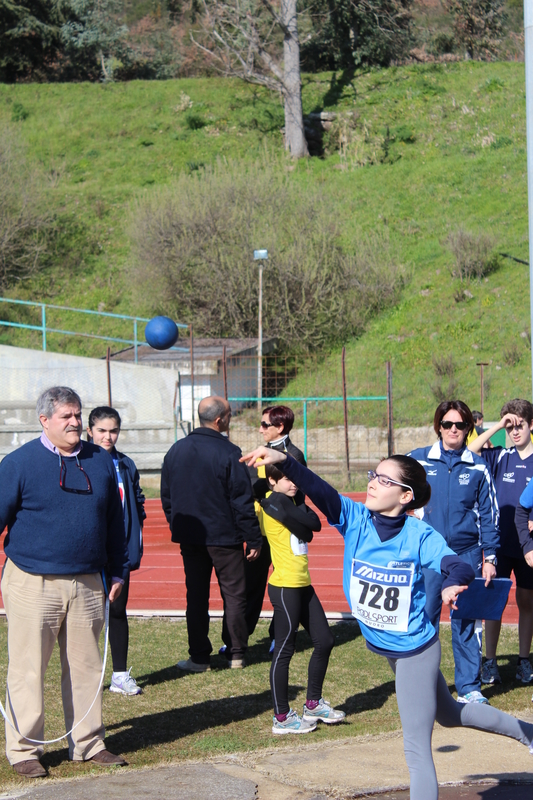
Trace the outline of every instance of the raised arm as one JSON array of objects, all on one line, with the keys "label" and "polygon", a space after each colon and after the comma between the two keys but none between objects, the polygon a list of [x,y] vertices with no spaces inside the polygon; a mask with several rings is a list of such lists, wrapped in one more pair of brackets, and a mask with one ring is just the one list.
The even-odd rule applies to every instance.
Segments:
[{"label": "raised arm", "polygon": [[490,439],[494,435],[499,431],[505,428],[520,424],[517,416],[513,414],[507,414],[500,418],[502,419],[489,429],[485,431],[469,444],[468,445],[468,449],[479,455],[483,447]]},{"label": "raised arm", "polygon": [[240,460],[246,462],[250,466],[254,466],[259,463],[276,465],[303,493],[307,495],[332,524],[340,523],[341,507],[341,500],[339,494],[333,487],[310,470],[285,453],[277,451],[272,448],[260,447],[243,456]]}]

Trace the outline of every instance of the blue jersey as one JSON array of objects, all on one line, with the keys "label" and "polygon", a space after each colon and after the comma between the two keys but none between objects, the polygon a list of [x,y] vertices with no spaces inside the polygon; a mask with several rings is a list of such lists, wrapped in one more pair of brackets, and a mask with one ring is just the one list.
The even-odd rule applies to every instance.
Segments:
[{"label": "blue jersey", "polygon": [[481,455],[488,465],[494,480],[500,513],[499,525],[500,529],[500,551],[508,557],[517,558],[523,557],[522,548],[520,544],[514,519],[516,508],[520,501],[521,496],[533,476],[533,454],[522,460],[515,447],[509,448],[497,447],[480,451]]},{"label": "blue jersey", "polygon": [[409,652],[424,646],[435,636],[435,630],[425,612],[426,596],[422,568],[430,568],[440,573],[442,558],[456,555],[447,545],[443,537],[427,524],[409,515],[402,530],[390,540],[382,542],[372,521],[371,512],[362,504],[341,496],[341,512],[339,522],[333,525],[345,539],[343,586],[346,597],[368,643],[379,649],[399,653]]}]

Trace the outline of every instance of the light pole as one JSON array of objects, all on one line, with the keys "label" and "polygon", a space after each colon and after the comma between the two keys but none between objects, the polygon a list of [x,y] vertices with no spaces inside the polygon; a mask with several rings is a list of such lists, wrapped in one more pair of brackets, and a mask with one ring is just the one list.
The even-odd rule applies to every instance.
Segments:
[{"label": "light pole", "polygon": [[[524,0],[524,37],[526,108],[526,126],[527,160],[528,200],[529,246],[530,307],[530,319],[533,326],[533,0]],[[533,347],[532,349],[532,368],[533,366]]]},{"label": "light pole", "polygon": [[254,250],[254,260],[259,261],[259,292],[258,325],[258,354],[257,385],[258,410],[261,411],[262,401],[262,340],[263,336],[262,329],[262,290],[263,268],[263,261],[268,259],[268,252],[265,248],[264,250]]},{"label": "light pole", "polygon": [[480,366],[480,412],[483,418],[484,414],[484,366],[489,366],[488,362],[476,362],[476,366]]}]

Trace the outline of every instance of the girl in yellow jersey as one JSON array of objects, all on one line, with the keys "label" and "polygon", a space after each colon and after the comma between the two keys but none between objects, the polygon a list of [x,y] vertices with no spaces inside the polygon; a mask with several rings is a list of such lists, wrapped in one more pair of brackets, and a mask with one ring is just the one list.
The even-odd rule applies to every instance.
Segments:
[{"label": "girl in yellow jersey", "polygon": [[[323,608],[311,584],[308,567],[307,549],[315,531],[321,530],[318,515],[305,505],[304,498],[295,485],[274,466],[266,465],[266,477],[272,489],[261,502],[259,517],[262,532],[269,542],[274,570],[269,580],[269,596],[274,609],[275,646],[270,674],[270,679],[275,713],[272,730],[273,734],[306,733],[315,729],[319,720],[329,724],[341,721],[345,716],[344,712],[333,709],[322,697],[322,687],[330,655],[335,639],[329,628]],[[309,663],[307,697],[301,717],[289,707],[288,698],[289,664],[295,649],[296,636],[300,623],[312,638],[314,649]]]}]

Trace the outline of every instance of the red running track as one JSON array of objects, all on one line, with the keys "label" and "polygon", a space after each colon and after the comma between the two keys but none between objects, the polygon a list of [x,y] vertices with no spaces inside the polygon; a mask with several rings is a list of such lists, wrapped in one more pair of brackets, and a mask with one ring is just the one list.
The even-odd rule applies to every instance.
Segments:
[{"label": "red running track", "polygon": [[[132,573],[128,606],[129,611],[168,612],[183,613],[186,606],[184,571],[179,545],[171,542],[169,529],[159,499],[146,500],[147,517],[144,528],[144,555],[140,569]],[[314,535],[313,542],[309,549],[309,565],[312,582],[326,612],[349,614],[349,608],[342,589],[343,539],[335,530],[328,526],[324,515],[318,512],[322,522],[322,530]],[[503,623],[518,623],[518,615],[513,584],[509,601],[503,617]],[[215,611],[222,611],[222,601],[216,579],[213,572],[210,608]],[[364,501],[365,493],[355,493],[347,495],[355,500]],[[273,611],[267,596],[265,594],[264,611]],[[2,546],[0,553],[0,567],[5,559]],[[449,620],[448,612],[443,612],[443,621]],[[0,544],[3,545],[3,535]]]}]

